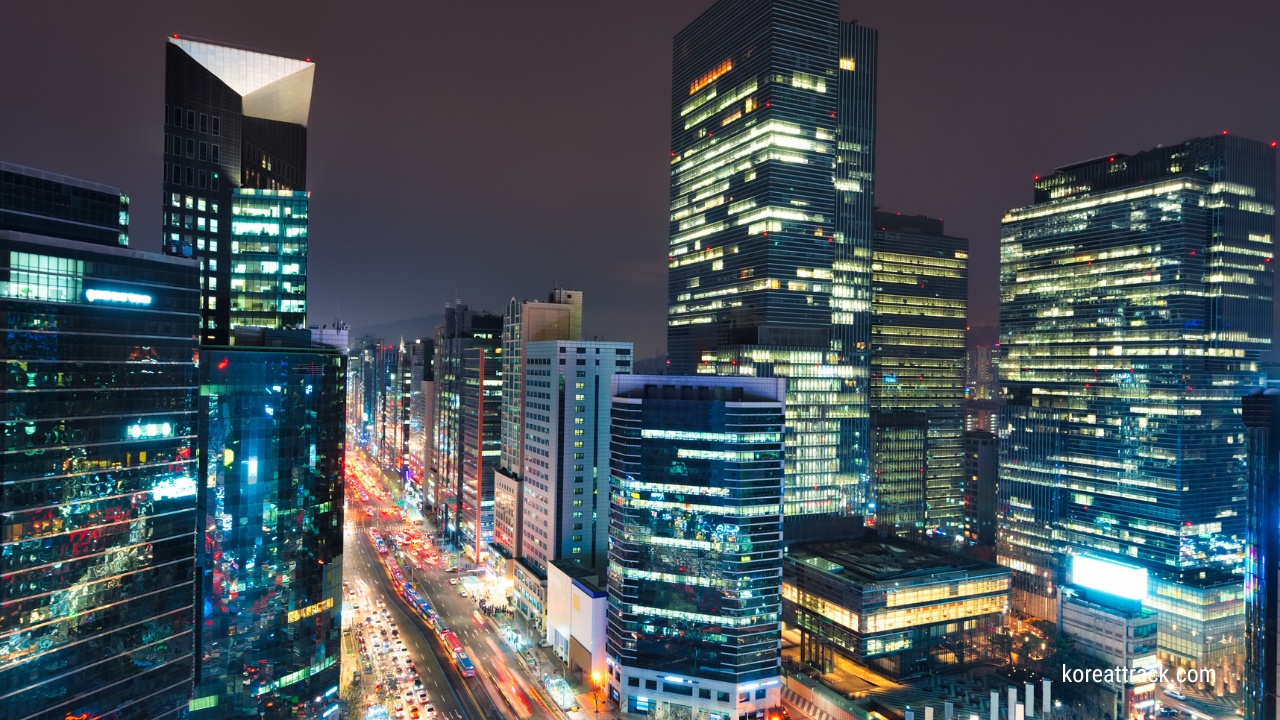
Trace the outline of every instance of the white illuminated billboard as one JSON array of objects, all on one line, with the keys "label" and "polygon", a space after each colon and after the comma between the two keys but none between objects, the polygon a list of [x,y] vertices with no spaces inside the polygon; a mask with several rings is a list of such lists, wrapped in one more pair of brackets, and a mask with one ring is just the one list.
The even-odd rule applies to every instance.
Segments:
[{"label": "white illuminated billboard", "polygon": [[1139,600],[1146,599],[1148,583],[1148,574],[1146,569],[1086,556],[1075,555],[1072,559],[1072,576],[1074,584],[1125,598]]}]

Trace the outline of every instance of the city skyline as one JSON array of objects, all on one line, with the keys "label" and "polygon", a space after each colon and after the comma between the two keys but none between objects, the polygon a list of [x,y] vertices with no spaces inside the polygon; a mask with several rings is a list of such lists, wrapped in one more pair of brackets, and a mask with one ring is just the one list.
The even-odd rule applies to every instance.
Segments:
[{"label": "city skyline", "polygon": [[[344,6],[321,5],[302,15],[272,7],[250,26],[234,21],[238,14],[205,9],[152,11],[108,34],[98,30],[110,21],[98,8],[81,8],[70,24],[55,4],[18,9],[0,33],[0,55],[12,65],[35,60],[48,72],[0,77],[4,95],[39,99],[0,119],[0,136],[25,138],[6,152],[5,160],[116,185],[133,198],[134,246],[149,251],[159,248],[159,186],[159,38],[184,33],[325,64],[316,95],[308,189],[343,203],[318,202],[313,241],[323,259],[311,267],[311,318],[320,323],[340,314],[356,331],[388,321],[434,315],[458,294],[474,308],[498,311],[510,297],[536,297],[548,283],[581,288],[597,300],[583,335],[635,340],[637,357],[650,357],[664,344],[661,247],[665,241],[664,146],[668,145],[662,108],[634,104],[635,97],[662,97],[670,76],[669,38],[711,3],[650,3],[642,16],[578,5],[537,12],[512,4],[499,22],[484,23],[478,9],[446,7],[420,17],[347,16]],[[1280,98],[1246,91],[1267,75],[1266,39],[1280,30],[1280,15],[1258,3],[1226,15],[1193,15],[1189,5],[1164,7],[1160,14],[1096,4],[1068,9],[990,6],[983,12],[941,6],[923,20],[909,9],[844,3],[842,16],[881,31],[878,205],[945,219],[950,233],[972,239],[975,271],[970,300],[973,326],[996,324],[994,279],[1000,214],[1029,202],[1026,179],[1105,151],[1129,152],[1223,131],[1269,141],[1279,135]],[[392,67],[421,69],[485,45],[509,50],[472,56],[474,70],[404,94]],[[1111,27],[1123,41],[1095,41],[1068,62],[1022,62],[1074,37],[1095,37],[1097,27]],[[1183,83],[1217,86],[1217,102],[1187,105],[1155,81],[1163,72]],[[495,96],[480,89],[511,76],[515,55],[523,75],[580,78],[566,83],[533,83]],[[510,108],[545,103],[564,111],[525,117],[522,133],[501,128]],[[1215,53],[1196,53],[1168,40],[1193,30]],[[85,105],[112,107],[82,133],[76,120]],[[131,82],[106,84],[76,69],[91,63]],[[482,272],[478,260],[498,248],[511,260]],[[554,50],[533,37],[542,34],[579,40]],[[608,154],[595,149],[621,132],[632,138]],[[601,222],[615,224],[607,251],[601,251]],[[436,112],[441,100],[472,111]],[[423,27],[449,26],[419,43]],[[490,158],[502,158],[503,173],[490,172]],[[599,183],[603,171],[625,179]],[[474,237],[470,242],[451,242],[460,232]],[[553,182],[531,182],[535,172]]]}]

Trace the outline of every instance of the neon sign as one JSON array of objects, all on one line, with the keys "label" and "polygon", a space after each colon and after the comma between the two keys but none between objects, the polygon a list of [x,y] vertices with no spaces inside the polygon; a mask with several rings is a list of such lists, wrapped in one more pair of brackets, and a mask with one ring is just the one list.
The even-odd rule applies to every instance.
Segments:
[{"label": "neon sign", "polygon": [[103,302],[132,305],[149,306],[152,302],[152,297],[144,294],[92,289],[87,289],[84,296],[88,302]]}]

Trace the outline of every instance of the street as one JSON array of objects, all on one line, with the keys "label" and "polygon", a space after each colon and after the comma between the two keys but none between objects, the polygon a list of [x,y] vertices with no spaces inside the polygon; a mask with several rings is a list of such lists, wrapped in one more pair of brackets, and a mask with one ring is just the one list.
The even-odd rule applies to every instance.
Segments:
[{"label": "street", "polygon": [[[345,533],[349,602],[361,606],[352,612],[357,621],[370,617],[366,604],[384,603],[437,713],[443,718],[470,720],[499,717],[521,720],[582,717],[559,710],[533,678],[541,676],[507,644],[496,621],[480,611],[473,591],[483,583],[476,573],[446,571],[452,552],[434,546],[434,531],[420,522],[405,523],[406,513],[396,505],[385,486],[391,479],[356,451],[349,454],[347,527]],[[399,581],[429,603],[438,617],[455,636],[475,668],[475,677],[463,677],[459,669],[462,664],[445,645],[441,635],[397,589],[396,571],[400,573]],[[401,702],[403,715],[397,716],[395,698],[379,693],[376,685],[384,675],[374,659],[375,678],[361,677],[364,696],[386,705],[391,717],[412,717],[413,705]],[[556,671],[543,662],[539,669],[544,674]]]}]

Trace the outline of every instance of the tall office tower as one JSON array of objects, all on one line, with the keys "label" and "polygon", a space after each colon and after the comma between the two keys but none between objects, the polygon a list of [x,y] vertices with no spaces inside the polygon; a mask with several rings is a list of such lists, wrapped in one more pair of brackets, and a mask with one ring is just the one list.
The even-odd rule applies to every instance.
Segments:
[{"label": "tall office tower", "polygon": [[875,525],[879,532],[887,536],[916,539],[922,538],[926,530],[927,491],[927,447],[929,427],[925,413],[906,411],[873,412],[871,416],[871,477],[874,496]]},{"label": "tall office tower", "polygon": [[994,548],[996,533],[996,510],[998,467],[998,443],[995,434],[982,430],[971,430],[964,433],[965,451],[962,481],[964,508],[964,538],[967,545]]},{"label": "tall office tower", "polygon": [[502,341],[503,388],[502,411],[502,450],[500,468],[512,477],[517,477],[523,468],[525,437],[523,402],[523,359],[528,343],[555,340],[581,340],[582,291],[556,288],[549,295],[547,302],[510,300],[505,312]]},{"label": "tall office tower", "polygon": [[0,229],[111,246],[129,246],[129,199],[116,188],[0,161]]},{"label": "tall office tower", "polygon": [[627,713],[667,710],[671,716],[704,716],[716,720],[736,720],[779,704],[785,396],[785,379],[616,375],[613,380],[608,597],[606,640],[609,696]]},{"label": "tall office tower", "polygon": [[830,524],[813,522],[812,517],[858,515],[868,513],[869,361],[877,34],[873,29],[839,22],[839,0],[720,0],[675,37],[673,59],[668,343],[671,374],[747,375],[789,378],[785,515],[810,518],[788,530],[789,539]]},{"label": "tall office tower", "polygon": [[[306,327],[308,232],[309,193],[284,190],[241,188],[233,191],[229,273],[230,307],[228,326],[232,332],[238,327],[257,327],[275,329],[302,329]],[[217,258],[205,259],[207,280],[218,268]],[[216,310],[216,295],[206,294],[206,310]]]},{"label": "tall office tower", "polygon": [[[516,607],[539,628],[545,627],[547,578],[550,564],[563,560],[603,576],[608,560],[608,518],[610,418],[613,376],[631,373],[633,346],[630,342],[581,341],[530,342],[525,349],[524,409],[527,419],[523,470],[520,476],[523,493],[521,556],[513,570]],[[549,638],[552,643],[568,643],[568,638]]]},{"label": "tall office tower", "polygon": [[458,491],[456,544],[474,562],[479,563],[487,558],[488,544],[492,541],[493,529],[494,473],[501,454],[502,367],[501,348],[494,343],[486,346],[468,347],[462,354],[460,393],[460,445],[459,450],[461,475]]},{"label": "tall office tower", "polygon": [[193,719],[234,717],[319,718],[337,705],[341,633],[343,493],[346,374],[346,333],[327,338],[322,332],[238,329],[234,346],[201,348],[200,479],[200,513],[204,523],[197,540],[197,566],[204,597],[196,615],[201,636],[195,696],[190,705]]},{"label": "tall office tower", "polygon": [[[484,374],[492,379],[502,377],[495,373],[503,328],[503,316],[472,310],[459,301],[445,307],[443,324],[437,327],[433,363],[435,399],[433,403],[431,475],[434,483],[434,495],[430,502],[439,526],[445,528],[456,541],[460,541],[459,502],[464,481],[474,484],[475,478],[466,479],[463,466],[464,428],[464,404],[469,397],[473,403],[482,399],[487,403],[484,418],[492,418],[501,408],[500,385],[488,386],[488,390],[499,389],[499,398],[489,395],[480,387],[465,391],[465,361],[470,350],[483,350],[487,364]],[[478,427],[486,433],[480,442],[490,442],[488,432],[500,439],[500,432],[486,420],[476,425],[473,419],[473,431]],[[489,469],[500,456],[480,456]],[[478,408],[471,408],[472,417],[478,418]],[[488,498],[492,499],[491,483]]]},{"label": "tall office tower", "polygon": [[[1259,381],[1256,364],[1271,341],[1275,150],[1248,139],[1222,135],[1161,147],[1131,156],[1112,155],[1066,167],[1036,181],[1033,205],[1009,211],[1003,219],[1001,258],[1001,382],[1006,400],[1000,418],[998,559],[1015,571],[1014,607],[1040,617],[1054,617],[1057,589],[1064,579],[1064,554],[1087,552],[1145,566],[1153,572],[1147,605],[1161,612],[1161,650],[1165,660],[1215,668],[1217,654],[1233,654],[1243,628],[1221,627],[1240,608],[1238,582],[1231,579],[1244,529],[1244,429],[1238,414],[1238,396]],[[1234,592],[1236,610],[1205,605],[1229,600]]]},{"label": "tall office tower", "polygon": [[998,375],[999,359],[998,346],[986,345],[971,346],[966,352],[966,382],[969,390],[968,399],[980,401],[993,400],[999,396],[999,382]]},{"label": "tall office tower", "polygon": [[[0,574],[4,579],[0,639],[0,718],[178,718],[190,699],[195,633],[193,626],[193,564],[197,482],[195,461],[197,370],[195,363],[199,316],[198,266],[194,262],[121,248],[116,240],[125,228],[87,222],[92,207],[122,206],[119,194],[86,203],[18,202],[20,218],[0,211],[0,228],[12,222],[70,236],[66,239],[0,229],[0,313],[5,340],[0,355],[6,368],[3,460],[0,473]],[[47,197],[87,199],[83,191],[100,187],[33,171],[31,181],[7,176],[5,186],[36,188]]]},{"label": "tall office tower", "polygon": [[424,503],[428,492],[427,479],[428,458],[430,450],[432,406],[434,399],[432,364],[434,345],[432,339],[416,339],[408,348],[410,357],[409,406],[409,422],[405,476],[406,490],[415,506],[425,513]]},{"label": "tall office tower", "polygon": [[402,386],[400,376],[400,366],[401,352],[398,345],[388,343],[380,345],[376,356],[379,394],[377,409],[378,413],[376,431],[377,462],[383,469],[393,470],[397,467],[401,438],[401,398]]},{"label": "tall office tower", "polygon": [[1280,585],[1280,392],[1274,386],[1265,390],[1256,389],[1242,399],[1243,421],[1246,428],[1247,469],[1245,593],[1246,619],[1245,643],[1244,720],[1277,720],[1277,690],[1280,686],[1280,634],[1280,599],[1276,590]]},{"label": "tall office tower", "polygon": [[[967,302],[968,286],[968,240],[945,236],[941,219],[876,212],[872,260],[873,308],[871,336],[871,406],[874,420],[876,414],[922,413],[926,426],[925,456],[922,466],[927,488],[923,504],[924,529],[945,538],[963,536],[962,464],[964,451]],[[872,484],[879,484],[881,476],[872,473]]]},{"label": "tall office tower", "polygon": [[[308,62],[173,36],[166,45],[165,153],[163,195],[164,252],[199,259],[203,265],[203,301],[202,342],[225,346],[230,343],[232,318],[232,252],[234,207],[245,200],[235,195],[238,189],[305,191],[307,127],[315,66]],[[300,299],[290,292],[287,300],[305,302],[305,291]]]}]

